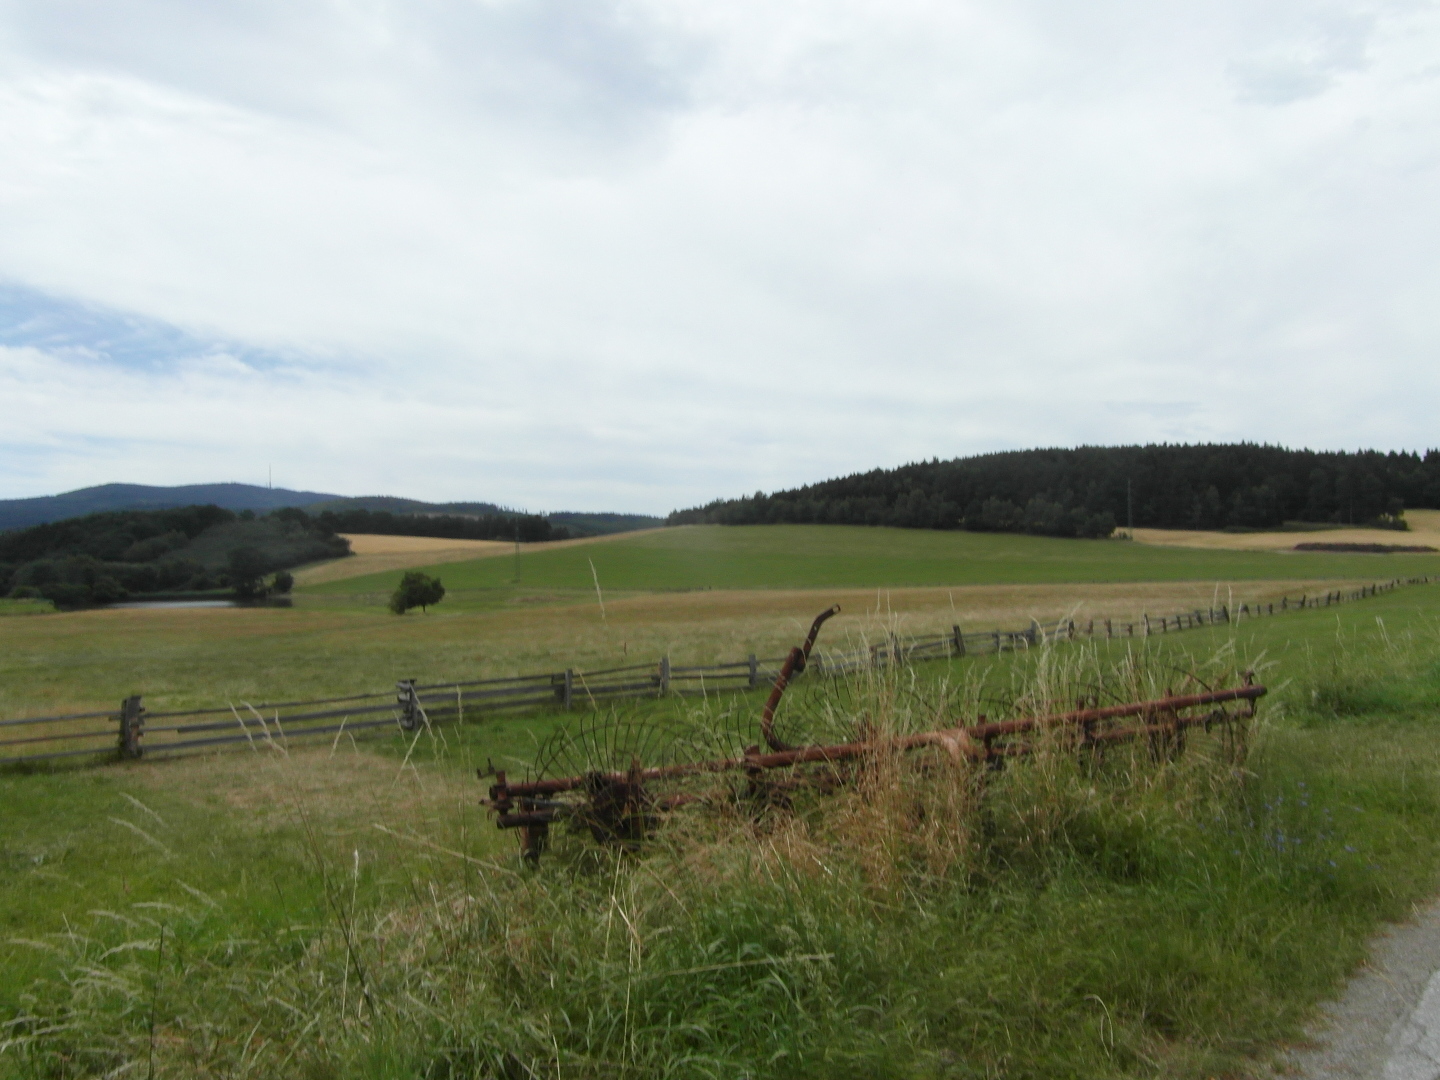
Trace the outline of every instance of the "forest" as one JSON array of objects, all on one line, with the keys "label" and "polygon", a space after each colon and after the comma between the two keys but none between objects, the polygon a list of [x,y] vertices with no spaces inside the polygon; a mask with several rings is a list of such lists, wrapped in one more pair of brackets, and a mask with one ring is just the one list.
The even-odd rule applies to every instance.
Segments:
[{"label": "forest", "polygon": [[170,509],[111,511],[0,533],[0,596],[43,597],[64,608],[111,603],[136,595],[233,589],[239,592],[253,591],[256,577],[309,562],[349,555],[349,543],[297,509],[280,509],[258,518],[251,510],[233,511],[210,505]]},{"label": "forest", "polygon": [[1106,537],[1119,526],[1240,531],[1283,528],[1289,523],[1368,525],[1404,529],[1404,508],[1440,508],[1440,452],[1322,452],[1244,443],[1224,445],[1160,445],[1024,450],[877,469],[789,490],[718,501],[670,514],[667,524],[827,523],[1027,533],[1073,537]]}]

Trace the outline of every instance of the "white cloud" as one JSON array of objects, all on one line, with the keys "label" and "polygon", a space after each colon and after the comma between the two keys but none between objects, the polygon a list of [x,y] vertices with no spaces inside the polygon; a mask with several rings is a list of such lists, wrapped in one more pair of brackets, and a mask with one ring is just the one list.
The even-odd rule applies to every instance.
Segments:
[{"label": "white cloud", "polygon": [[[5,425],[4,496],[114,479],[174,482],[261,475],[272,448],[288,460],[293,487],[499,500],[523,506],[654,510],[901,461],[1036,444],[1245,438],[1323,446],[1416,447],[1433,438],[1437,210],[1433,198],[1440,147],[1439,19],[1432,5],[1327,3],[1163,8],[1137,3],[688,3],[456,0],[228,4],[173,0],[66,0],[46,5],[0,2],[0,277],[27,290],[180,328],[148,366],[77,334],[64,348],[11,330],[4,380],[34,411]],[[120,435],[105,410],[118,400],[146,419]]]}]

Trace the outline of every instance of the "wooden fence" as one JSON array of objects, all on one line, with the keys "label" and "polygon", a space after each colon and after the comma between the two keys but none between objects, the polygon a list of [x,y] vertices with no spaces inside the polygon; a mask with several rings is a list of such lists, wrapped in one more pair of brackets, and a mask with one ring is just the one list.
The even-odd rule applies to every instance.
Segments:
[{"label": "wooden fence", "polygon": [[[332,739],[384,732],[414,732],[433,722],[459,721],[511,710],[592,708],[613,700],[751,690],[773,682],[784,657],[760,658],[753,654],[741,661],[711,665],[674,666],[667,656],[653,663],[586,671],[578,668],[525,676],[433,683],[401,682],[392,690],[325,699],[233,705],[187,710],[147,711],[139,694],[126,698],[117,710],[0,720],[0,766],[86,756],[129,759],[205,750],[234,744],[279,745],[306,738]],[[1354,601],[1410,585],[1431,583],[1428,576],[1254,605],[1200,609],[1134,621],[1064,619],[1017,629],[964,633],[958,625],[942,635],[894,636],[860,651],[816,651],[807,667],[811,673],[836,675],[871,668],[1032,648],[1044,643],[1081,638],[1133,638],[1165,634]]]}]

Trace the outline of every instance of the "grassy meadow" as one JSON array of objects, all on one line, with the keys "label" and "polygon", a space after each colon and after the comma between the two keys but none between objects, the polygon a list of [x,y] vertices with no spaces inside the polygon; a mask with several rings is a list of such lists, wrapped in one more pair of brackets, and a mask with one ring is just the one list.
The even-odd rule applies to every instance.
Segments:
[{"label": "grassy meadow", "polygon": [[[602,590],[620,593],[712,589],[860,589],[938,586],[1332,579],[1365,579],[1434,573],[1440,556],[1420,554],[1379,556],[1163,547],[1115,540],[1081,541],[1016,535],[842,526],[685,526],[594,542],[523,551],[518,560],[520,582],[529,589],[559,593],[594,592],[596,578]],[[510,589],[516,577],[517,560],[496,554],[435,569],[459,603],[486,603],[486,596]],[[358,578],[326,582],[304,590],[309,595],[382,603],[402,575],[398,569]]]},{"label": "grassy meadow", "polygon": [[[1082,694],[1130,695],[1233,680],[1252,667],[1272,689],[1244,746],[1199,735],[1179,763],[1119,752],[1087,766],[1057,751],[991,775],[916,773],[906,762],[880,761],[862,789],[754,817],[734,798],[676,817],[641,855],[623,857],[562,834],[537,873],[526,872],[481,806],[477,765],[522,770],[565,714],[483,719],[418,737],[0,775],[0,1077],[791,1077],[1202,1077],[1258,1073],[1362,956],[1365,936],[1433,894],[1440,859],[1440,584],[1324,609],[1139,641],[1063,644],[1022,654],[936,662],[841,682],[800,680],[787,698],[783,724],[907,731],[966,716],[1066,707]],[[673,653],[678,660],[778,653],[830,601],[846,609],[825,633],[836,644],[905,629],[1023,624],[1028,616],[1159,613],[1433,571],[1437,559],[1204,552],[1228,562],[1159,562],[1143,545],[983,536],[954,577],[929,576],[957,553],[950,536],[920,536],[886,568],[887,530],[812,530],[810,539],[694,528],[530,554],[516,586],[506,557],[443,566],[447,586],[489,597],[395,618],[367,601],[384,580],[337,581],[300,592],[295,609],[104,611],[0,619],[0,718],[115,701],[138,690],[152,706],[378,689],[396,676],[469,677]],[[620,719],[721,731],[752,724],[763,694],[626,705]],[[747,548],[769,550],[741,582]],[[648,571],[644,552],[676,534]],[[602,615],[588,560],[606,589]]]}]

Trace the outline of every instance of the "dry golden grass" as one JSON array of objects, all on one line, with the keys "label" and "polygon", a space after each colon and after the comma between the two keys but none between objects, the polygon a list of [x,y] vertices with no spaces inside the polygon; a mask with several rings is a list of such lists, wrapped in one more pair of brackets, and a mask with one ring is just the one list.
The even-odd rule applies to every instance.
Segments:
[{"label": "dry golden grass", "polygon": [[1405,516],[1411,528],[1406,532],[1361,528],[1336,529],[1313,533],[1279,532],[1234,533],[1136,528],[1133,536],[1137,542],[1153,545],[1255,551],[1286,551],[1303,542],[1426,545],[1440,548],[1440,510],[1407,510]]}]

